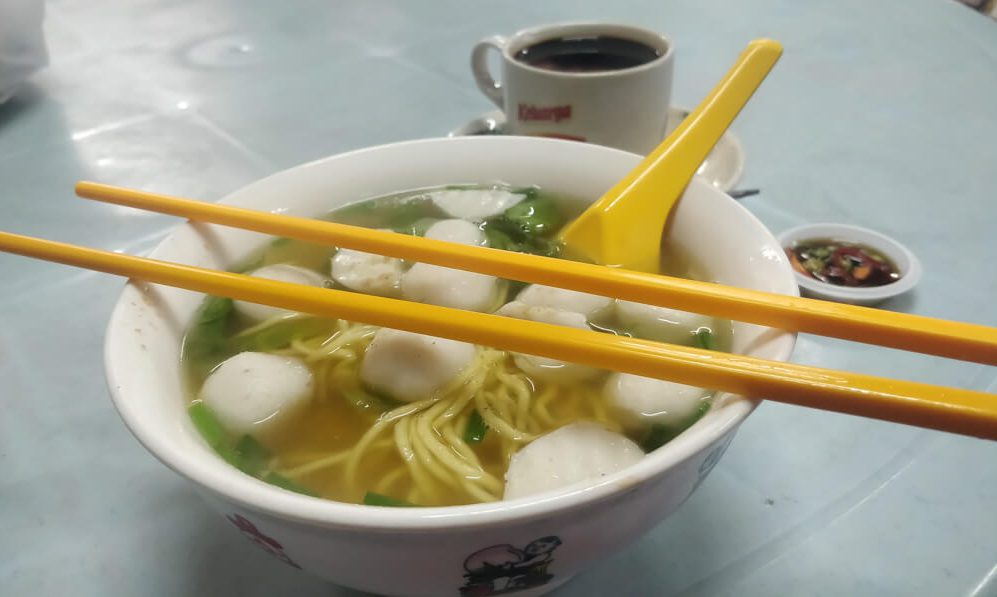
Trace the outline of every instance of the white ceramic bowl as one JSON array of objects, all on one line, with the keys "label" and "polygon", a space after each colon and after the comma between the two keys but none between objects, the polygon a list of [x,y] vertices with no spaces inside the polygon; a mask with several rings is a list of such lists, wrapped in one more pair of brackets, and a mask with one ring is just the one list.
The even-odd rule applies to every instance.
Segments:
[{"label": "white ceramic bowl", "polygon": [[[288,492],[245,475],[218,458],[194,429],[185,412],[178,359],[183,332],[202,296],[171,288],[129,283],[115,307],[106,336],[106,369],[113,401],[129,429],[161,461],[194,484],[199,493],[249,539],[280,560],[345,586],[390,595],[484,595],[520,587],[519,595],[541,594],[563,583],[592,562],[628,544],[677,509],[713,467],[756,402],[729,395],[720,395],[717,407],[673,441],[627,469],[590,485],[513,501],[444,508],[381,508],[332,502]],[[314,217],[348,202],[400,190],[454,183],[502,181],[514,185],[532,185],[592,202],[637,164],[639,156],[595,145],[526,137],[496,137],[426,140],[382,146],[327,158],[267,177],[225,198],[224,203]],[[769,231],[739,204],[703,181],[693,180],[675,214],[672,242],[699,257],[712,280],[789,295],[798,292],[787,258]],[[259,235],[221,227],[188,224],[181,226],[152,252],[156,258],[215,268],[230,266],[263,242]],[[734,350],[783,361],[791,354],[796,335],[751,325],[735,324]],[[482,576],[486,559],[494,565]]]},{"label": "white ceramic bowl", "polygon": [[881,286],[862,288],[848,287],[825,283],[794,270],[795,279],[805,295],[845,303],[860,305],[873,305],[906,292],[913,288],[920,280],[922,269],[919,261],[914,254],[897,241],[876,231],[852,225],[829,223],[819,223],[799,226],[783,231],[778,237],[781,246],[788,248],[798,242],[814,239],[829,239],[866,245],[882,253],[895,264],[900,274],[899,280]]}]

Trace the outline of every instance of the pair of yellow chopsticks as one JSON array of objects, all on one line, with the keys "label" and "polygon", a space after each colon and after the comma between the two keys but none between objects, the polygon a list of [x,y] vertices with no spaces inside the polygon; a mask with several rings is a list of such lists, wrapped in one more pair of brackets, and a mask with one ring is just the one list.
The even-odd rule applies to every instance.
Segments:
[{"label": "pair of yellow chopsticks", "polygon": [[[216,295],[481,344],[751,396],[987,438],[997,440],[997,395],[810,367],[660,343],[342,291],[307,287],[107,252],[0,232],[0,250]],[[990,364],[997,364],[997,328],[811,300],[497,250],[189,200],[82,181],[76,191],[82,197],[275,235],[619,298],[792,330],[819,334]]]}]

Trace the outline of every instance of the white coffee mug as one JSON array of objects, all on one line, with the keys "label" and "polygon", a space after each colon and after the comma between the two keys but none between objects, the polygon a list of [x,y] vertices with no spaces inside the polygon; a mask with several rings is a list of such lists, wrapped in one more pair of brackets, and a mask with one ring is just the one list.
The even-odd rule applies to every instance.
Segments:
[{"label": "white coffee mug", "polygon": [[[649,152],[661,142],[666,131],[671,93],[674,58],[673,44],[661,34],[633,26],[603,23],[565,23],[526,29],[510,37],[494,36],[484,38],[475,45],[471,57],[472,70],[479,88],[505,112],[510,134],[563,138],[605,145],[643,154]],[[529,51],[545,41],[613,38],[634,42],[653,52],[650,59],[639,64],[622,68],[566,70],[563,65],[535,66],[528,61]],[[490,72],[487,60],[491,49],[501,53],[501,78],[497,81]]]}]

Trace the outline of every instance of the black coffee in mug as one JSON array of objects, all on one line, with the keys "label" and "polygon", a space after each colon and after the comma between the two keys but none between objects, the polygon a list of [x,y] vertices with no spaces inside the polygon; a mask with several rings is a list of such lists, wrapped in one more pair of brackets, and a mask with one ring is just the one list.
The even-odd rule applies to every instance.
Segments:
[{"label": "black coffee in mug", "polygon": [[621,70],[646,64],[660,57],[659,51],[652,47],[632,40],[609,36],[592,36],[588,37],[565,37],[548,40],[520,49],[515,55],[516,60],[534,67],[554,71],[585,73]]}]

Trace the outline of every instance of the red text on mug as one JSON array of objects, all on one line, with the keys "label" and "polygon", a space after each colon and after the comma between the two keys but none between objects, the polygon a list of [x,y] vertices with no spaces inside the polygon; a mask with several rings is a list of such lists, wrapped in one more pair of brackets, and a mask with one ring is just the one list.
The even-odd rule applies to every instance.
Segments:
[{"label": "red text on mug", "polygon": [[561,122],[559,121],[570,119],[572,114],[572,105],[546,106],[538,106],[530,104],[518,103],[518,121],[530,121]]}]

